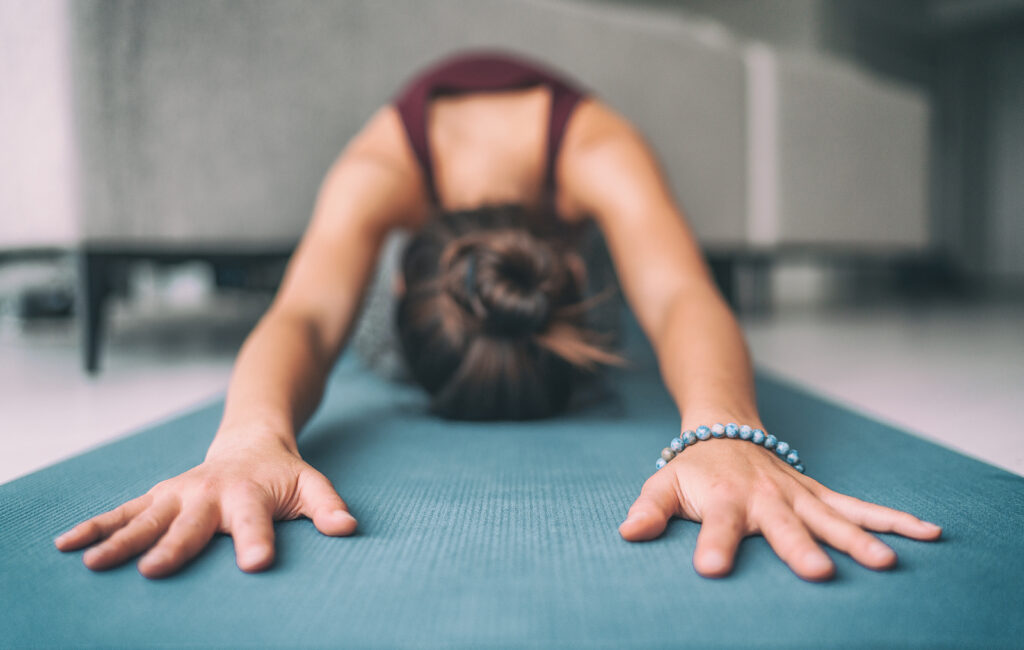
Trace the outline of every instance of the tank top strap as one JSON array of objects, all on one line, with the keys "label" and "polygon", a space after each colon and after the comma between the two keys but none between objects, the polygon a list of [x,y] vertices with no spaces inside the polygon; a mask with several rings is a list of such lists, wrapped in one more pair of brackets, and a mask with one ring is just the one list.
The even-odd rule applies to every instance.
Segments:
[{"label": "tank top strap", "polygon": [[421,72],[405,85],[392,102],[399,112],[412,149],[421,169],[428,194],[433,205],[439,206],[440,202],[430,150],[427,123],[427,110],[430,102],[435,96],[480,92],[521,89],[539,85],[547,86],[551,92],[551,104],[548,122],[544,179],[544,191],[549,201],[553,202],[556,186],[555,174],[558,156],[566,127],[574,109],[585,94],[575,84],[539,65],[510,54],[491,51],[465,52],[445,59]]},{"label": "tank top strap", "polygon": [[582,93],[572,88],[561,85],[551,85],[551,91],[552,95],[548,130],[545,176],[544,188],[550,200],[554,200],[556,189],[556,170],[558,158],[567,125],[572,114],[577,105],[583,97]]}]

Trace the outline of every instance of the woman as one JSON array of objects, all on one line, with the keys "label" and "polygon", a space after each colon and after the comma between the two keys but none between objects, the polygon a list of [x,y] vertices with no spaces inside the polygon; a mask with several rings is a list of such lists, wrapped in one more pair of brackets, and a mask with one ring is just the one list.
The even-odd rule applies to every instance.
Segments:
[{"label": "woman", "polygon": [[[584,225],[592,220],[605,237],[626,297],[657,354],[663,378],[681,413],[680,431],[715,422],[736,422],[763,429],[755,404],[750,360],[739,328],[714,287],[695,240],[668,191],[653,154],[630,124],[602,103],[540,67],[498,54],[477,53],[444,61],[410,83],[393,104],[381,108],[343,152],[324,180],[311,223],[296,252],[274,303],[244,344],[234,369],[222,422],[203,463],[115,509],[82,523],[55,540],[63,552],[89,546],[82,561],[93,570],[109,568],[142,553],[137,568],[146,577],[170,575],[198,553],[218,530],[233,536],[239,569],[256,572],[270,567],[274,556],[273,521],[306,516],[323,535],[350,536],[358,525],[328,479],[300,458],[295,437],[321,398],[326,377],[348,337],[382,242],[391,230],[418,232],[404,255],[402,297],[398,308],[399,336],[409,372],[431,393],[434,410],[451,418],[542,417],[565,408],[576,369],[616,361],[588,334],[581,299],[586,272],[574,250]],[[924,541],[938,538],[942,530],[909,514],[834,493],[763,447],[722,438],[703,441],[676,457],[647,480],[618,531],[626,541],[658,538],[673,515],[702,523],[692,564],[704,577],[726,576],[741,538],[760,532],[795,573],[806,580],[829,579],[835,567],[815,540],[825,542],[873,570],[894,566],[896,554],[867,530],[892,532]]]}]

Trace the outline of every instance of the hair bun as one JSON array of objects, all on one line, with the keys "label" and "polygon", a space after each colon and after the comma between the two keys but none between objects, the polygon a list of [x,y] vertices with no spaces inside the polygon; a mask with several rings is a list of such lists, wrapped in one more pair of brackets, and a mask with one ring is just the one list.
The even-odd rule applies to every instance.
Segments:
[{"label": "hair bun", "polygon": [[565,272],[551,246],[523,231],[510,230],[490,233],[486,238],[474,238],[462,242],[451,271],[452,279],[449,286],[458,301],[479,318],[484,330],[495,335],[513,337],[541,331],[549,324],[556,288],[564,283],[561,275]]},{"label": "hair bun", "polygon": [[441,213],[413,237],[402,256],[402,276],[406,284],[395,313],[404,358],[413,378],[431,394],[431,410],[444,417],[475,420],[528,419],[550,416],[565,409],[581,370],[591,371],[599,364],[621,364],[621,359],[604,349],[598,333],[583,328],[589,302],[580,299],[586,282],[585,267],[571,244],[553,229],[549,238],[541,224],[555,224],[555,215],[528,214],[522,206],[486,206],[477,210]]}]

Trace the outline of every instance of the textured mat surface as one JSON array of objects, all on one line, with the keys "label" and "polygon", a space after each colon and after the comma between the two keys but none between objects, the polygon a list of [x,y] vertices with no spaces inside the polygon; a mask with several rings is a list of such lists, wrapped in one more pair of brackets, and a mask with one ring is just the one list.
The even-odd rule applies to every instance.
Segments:
[{"label": "textured mat surface", "polygon": [[689,563],[699,527],[674,519],[662,539],[635,545],[621,539],[616,530],[663,447],[677,431],[676,411],[657,379],[649,353],[640,353],[638,367],[613,379],[615,396],[572,416],[531,424],[474,425],[440,421],[423,415],[424,399],[413,389],[388,384],[347,362],[336,372],[323,407],[300,439],[303,456],[331,478],[361,523],[359,535],[338,540],[321,536],[307,519],[278,525],[278,561],[271,571],[254,576],[236,570],[230,538],[218,537],[198,559],[177,576],[157,582],[143,579],[132,564],[98,575],[82,567],[80,553],[62,554],[53,549],[52,537],[78,521],[110,508],[201,461],[223,406],[219,402],[0,487],[0,648],[39,645],[140,646],[144,645],[412,647],[654,648],[659,647],[1014,646],[1024,637],[1024,479],[894,430],[765,376],[758,377],[759,399],[767,427],[799,448],[811,474],[836,490],[903,509],[945,525],[945,540],[932,545],[884,535],[901,557],[894,572],[871,573],[835,551],[838,578],[822,585],[802,582],[777,560],[760,536],[743,541],[733,576],[722,580],[700,579]]}]

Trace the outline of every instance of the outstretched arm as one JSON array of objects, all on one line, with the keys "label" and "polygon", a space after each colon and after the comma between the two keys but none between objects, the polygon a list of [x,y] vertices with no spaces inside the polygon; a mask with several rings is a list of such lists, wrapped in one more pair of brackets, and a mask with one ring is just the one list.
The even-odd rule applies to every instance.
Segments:
[{"label": "outstretched arm", "polygon": [[107,569],[142,553],[138,570],[148,578],[171,574],[195,556],[218,531],[233,535],[238,567],[251,572],[271,565],[274,555],[273,521],[307,516],[324,535],[349,535],[357,524],[328,479],[300,458],[295,436],[319,403],[328,374],[346,339],[382,240],[389,229],[420,217],[423,207],[421,184],[393,109],[382,109],[343,153],[324,179],[311,223],[290,262],[284,281],[270,309],[244,343],[234,368],[221,425],[203,463],[181,475],[161,482],[146,494],[80,524],[55,540],[59,550],[69,551],[92,545],[82,558],[91,570]]},{"label": "outstretched arm", "polygon": [[403,155],[404,140],[393,108],[384,108],[333,164],[322,185],[312,220],[294,254],[275,300],[241,349],[233,374],[222,423],[211,452],[265,434],[292,448],[296,434],[319,403],[327,376],[350,332],[383,239],[391,228],[412,224],[424,211],[417,171],[408,154]]},{"label": "outstretched arm", "polygon": [[[661,374],[681,413],[681,431],[705,424],[733,422],[764,428],[757,411],[750,357],[739,326],[714,285],[693,234],[671,196],[651,149],[626,121],[595,101],[581,105],[559,166],[559,180],[571,203],[595,216],[607,240],[625,295],[656,353]],[[822,540],[874,570],[888,568],[896,562],[894,551],[864,529],[897,533],[918,539],[937,539],[942,530],[905,513],[840,495],[796,471],[767,449],[729,439],[710,439],[677,456],[647,481],[619,531],[626,540],[639,541],[659,537],[673,515],[703,523],[693,558],[696,570],[708,577],[727,575],[742,537],[762,533],[780,557],[803,579],[816,580],[830,578],[835,568],[815,540]]]},{"label": "outstretched arm", "polygon": [[665,384],[673,396],[685,421],[697,424],[723,419],[754,424],[757,418],[750,361],[740,328],[717,290],[696,241],[683,216],[672,199],[653,154],[631,125],[599,105],[585,104],[580,110],[589,110],[592,134],[577,144],[562,165],[564,182],[582,208],[595,217],[606,239],[625,295],[643,330],[654,347]]}]

